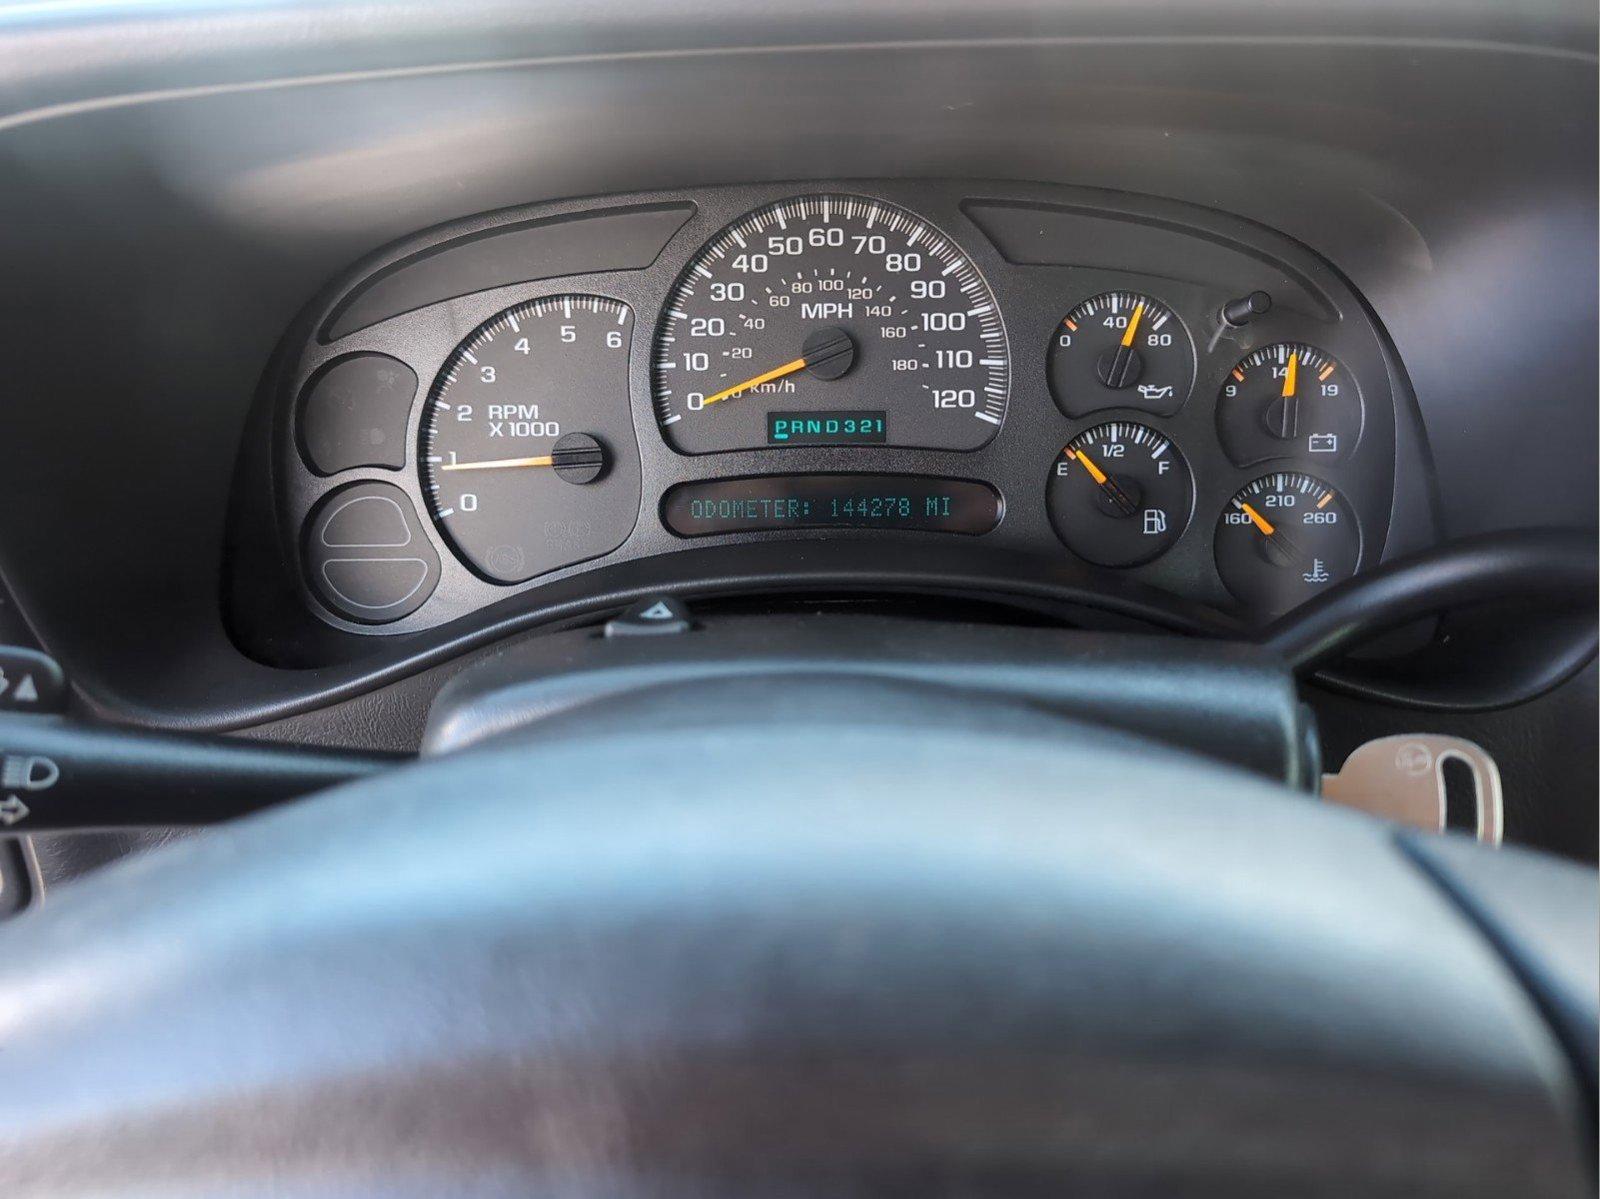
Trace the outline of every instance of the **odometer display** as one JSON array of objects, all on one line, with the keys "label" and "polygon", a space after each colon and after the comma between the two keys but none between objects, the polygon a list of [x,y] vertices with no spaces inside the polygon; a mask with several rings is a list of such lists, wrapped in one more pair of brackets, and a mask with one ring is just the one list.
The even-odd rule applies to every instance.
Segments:
[{"label": "odometer display", "polygon": [[662,519],[667,528],[683,538],[731,533],[808,529],[876,529],[981,535],[994,529],[1004,512],[998,492],[985,483],[969,480],[906,475],[854,474],[777,475],[683,483],[669,490],[662,503]]},{"label": "odometer display", "polygon": [[664,437],[675,450],[692,454],[789,446],[772,438],[771,413],[884,413],[884,440],[841,440],[831,444],[871,444],[965,451],[978,449],[992,439],[1004,420],[1010,387],[1009,352],[1005,327],[992,293],[973,261],[942,232],[903,209],[861,196],[824,195],[789,198],[750,213],[720,233],[691,260],[666,302],[652,362],[653,403]]}]

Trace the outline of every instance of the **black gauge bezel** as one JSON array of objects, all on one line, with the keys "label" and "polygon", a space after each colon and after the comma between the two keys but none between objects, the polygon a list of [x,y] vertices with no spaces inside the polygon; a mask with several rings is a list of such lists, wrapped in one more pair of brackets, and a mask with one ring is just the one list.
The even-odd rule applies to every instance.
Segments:
[{"label": "black gauge bezel", "polygon": [[[1217,513],[1211,532],[1214,562],[1217,554],[1217,543],[1223,531],[1228,508],[1256,485],[1280,475],[1300,478],[1332,491],[1341,506],[1349,515],[1356,534],[1355,561],[1350,575],[1358,574],[1365,564],[1365,537],[1360,514],[1337,489],[1330,484],[1321,472],[1307,469],[1295,462],[1284,461],[1271,469],[1261,470],[1243,484]],[[1258,617],[1278,616],[1298,604],[1275,606],[1257,604],[1245,590],[1229,580],[1217,561],[1218,574],[1231,594],[1246,611]]]},{"label": "black gauge bezel", "polygon": [[[1290,462],[1305,466],[1313,474],[1325,466],[1331,467],[1348,460],[1359,452],[1367,421],[1365,398],[1359,377],[1336,355],[1317,345],[1303,340],[1282,339],[1257,346],[1241,357],[1224,378],[1214,404],[1217,439],[1227,457],[1236,466],[1245,470],[1255,469],[1269,463]],[[1355,411],[1353,439],[1336,454],[1324,458],[1297,445],[1273,445],[1264,441],[1265,449],[1258,453],[1241,452],[1224,432],[1223,421],[1224,405],[1231,401],[1223,393],[1234,371],[1242,370],[1250,357],[1281,346],[1309,350],[1327,359],[1347,376],[1350,386],[1355,390]]]}]

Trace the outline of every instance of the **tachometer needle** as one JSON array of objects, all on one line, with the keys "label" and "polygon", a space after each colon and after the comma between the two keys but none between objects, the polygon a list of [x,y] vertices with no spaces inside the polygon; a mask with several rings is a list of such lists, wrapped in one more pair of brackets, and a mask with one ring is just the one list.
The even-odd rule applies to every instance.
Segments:
[{"label": "tachometer needle", "polygon": [[553,455],[544,456],[465,462],[454,462],[442,464],[438,468],[442,471],[479,470],[509,468],[542,467],[551,467],[555,465],[555,459]]},{"label": "tachometer needle", "polygon": [[807,358],[802,356],[766,372],[706,397],[702,402],[702,406],[707,406],[735,396],[757,386],[788,376],[806,368],[808,364]]}]

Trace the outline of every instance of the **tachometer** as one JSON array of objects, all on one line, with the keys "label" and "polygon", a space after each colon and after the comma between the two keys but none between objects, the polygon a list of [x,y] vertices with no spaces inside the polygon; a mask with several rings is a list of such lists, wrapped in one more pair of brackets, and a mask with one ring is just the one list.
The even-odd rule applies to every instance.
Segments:
[{"label": "tachometer", "polygon": [[619,301],[590,295],[564,295],[533,301],[503,312],[475,330],[450,356],[428,399],[421,426],[421,473],[433,517],[462,561],[493,582],[511,583],[609,552],[621,544],[636,523],[640,491],[640,471],[627,385],[633,313]]},{"label": "tachometer", "polygon": [[749,213],[719,234],[692,259],[667,300],[652,363],[653,404],[664,438],[673,448],[688,454],[807,445],[874,445],[969,451],[986,445],[1005,419],[1010,386],[1008,337],[993,294],[972,260],[946,235],[912,213],[881,201],[844,194],[789,198]]}]

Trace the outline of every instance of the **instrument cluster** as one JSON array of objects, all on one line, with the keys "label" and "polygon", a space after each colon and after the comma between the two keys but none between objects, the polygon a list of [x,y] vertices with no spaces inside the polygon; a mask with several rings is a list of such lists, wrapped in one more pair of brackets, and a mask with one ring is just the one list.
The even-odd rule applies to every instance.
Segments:
[{"label": "instrument cluster", "polygon": [[779,539],[880,538],[887,557],[907,538],[995,544],[1082,579],[1129,577],[1181,600],[1267,620],[1378,561],[1385,542],[1396,473],[1396,422],[1404,377],[1367,307],[1333,268],[1293,241],[1225,215],[1155,200],[1042,186],[896,182],[712,189],[541,206],[428,233],[361,265],[302,317],[266,384],[281,435],[275,461],[285,546],[309,605],[326,623],[357,633],[407,632],[439,625],[517,593],[612,562],[645,560],[686,547]]}]

